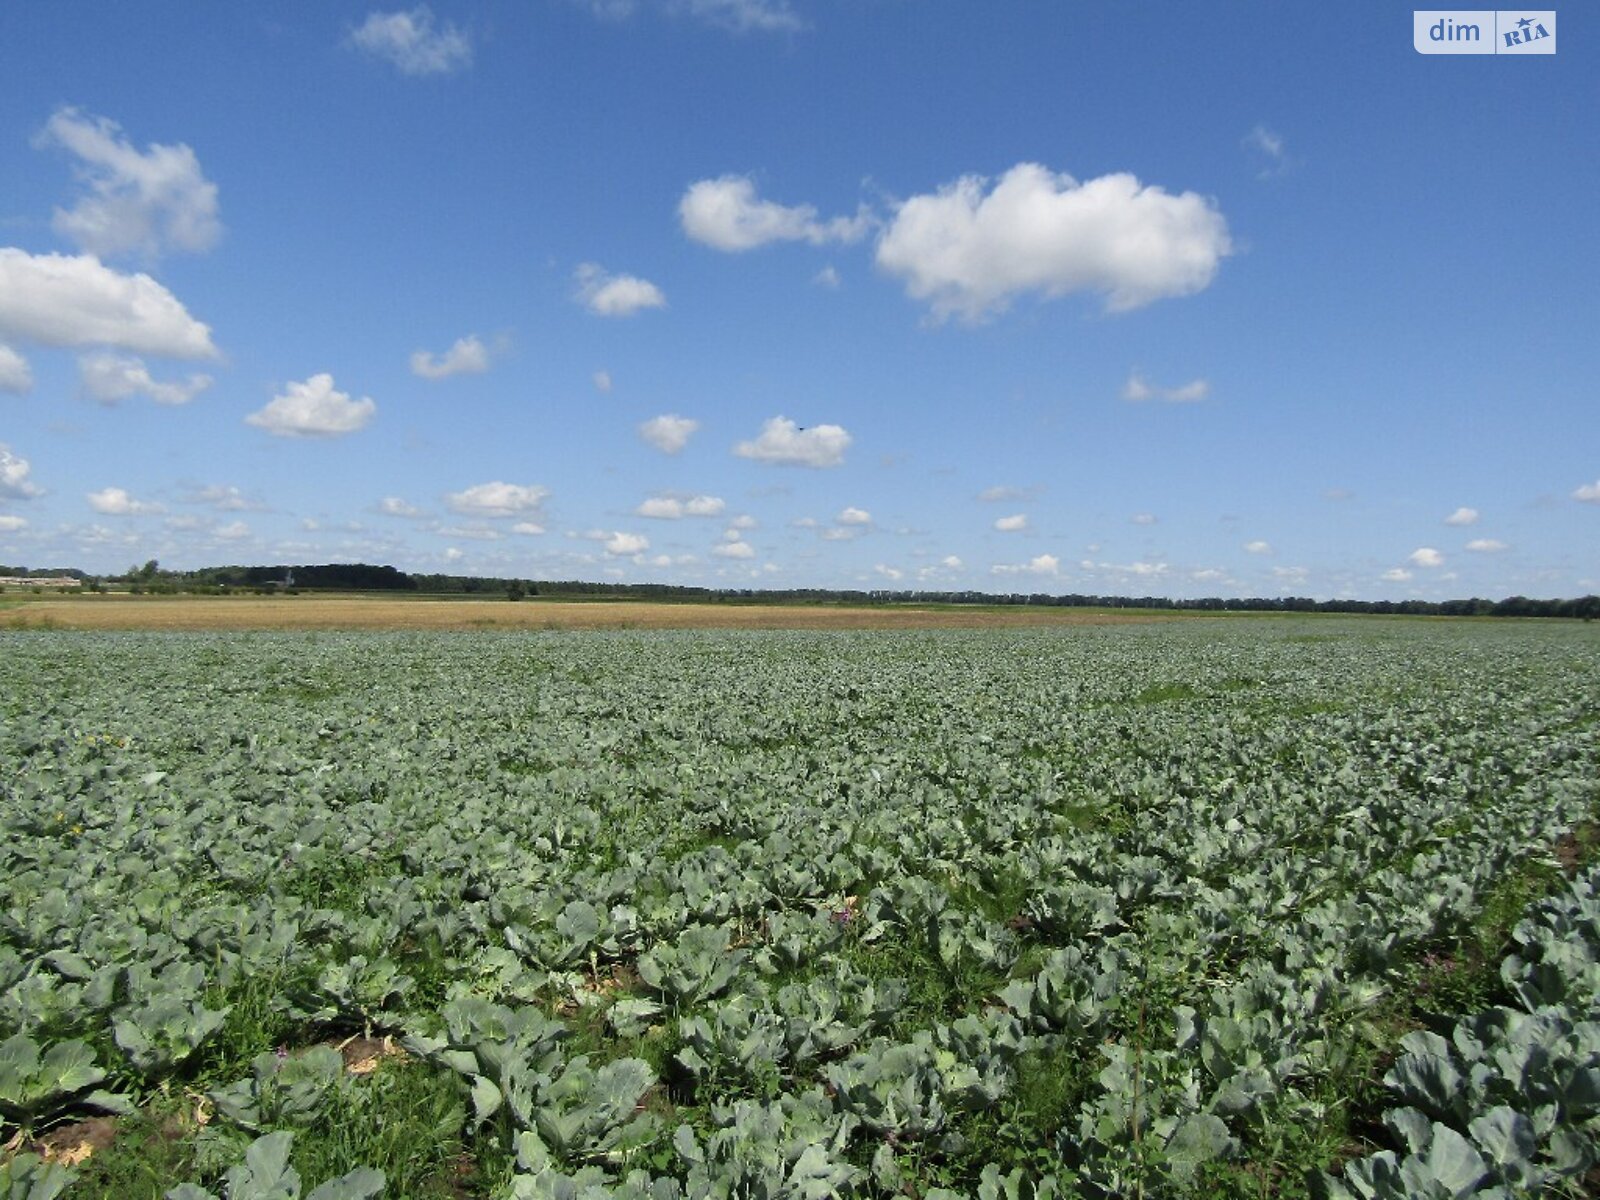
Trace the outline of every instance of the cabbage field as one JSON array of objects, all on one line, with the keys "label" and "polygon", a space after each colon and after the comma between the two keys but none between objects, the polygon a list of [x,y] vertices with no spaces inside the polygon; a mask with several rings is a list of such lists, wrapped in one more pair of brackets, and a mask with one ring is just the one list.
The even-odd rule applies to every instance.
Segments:
[{"label": "cabbage field", "polygon": [[1280,1196],[1480,1198],[1594,1195],[1600,1131],[1600,631],[1578,623],[1244,618],[1069,629],[913,632],[0,634],[0,1197],[104,1196],[236,1200],[487,1197],[532,1200],[761,1200]]}]

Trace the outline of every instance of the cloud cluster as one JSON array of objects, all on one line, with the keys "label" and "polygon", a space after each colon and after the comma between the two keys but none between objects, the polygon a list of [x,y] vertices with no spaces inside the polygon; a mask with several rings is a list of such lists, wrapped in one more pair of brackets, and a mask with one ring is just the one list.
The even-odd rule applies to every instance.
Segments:
[{"label": "cloud cluster", "polygon": [[302,382],[290,382],[283,394],[275,397],[262,409],[245,417],[246,422],[275,436],[302,438],[324,438],[344,435],[363,429],[376,413],[376,404],[369,396],[353,401],[349,394],[335,390],[331,374],[319,373]]},{"label": "cloud cluster", "polygon": [[549,494],[548,488],[538,485],[520,485],[494,481],[469,487],[460,492],[447,494],[446,501],[452,510],[463,515],[494,518],[536,513]]},{"label": "cloud cluster", "polygon": [[119,274],[91,255],[30,254],[16,247],[0,247],[0,335],[52,347],[100,346],[181,359],[217,358],[208,326],[193,319],[174,295],[147,274]]},{"label": "cloud cluster", "polygon": [[[816,208],[808,205],[787,206],[758,198],[753,181],[748,176],[727,175],[714,179],[701,180],[691,184],[679,202],[679,218],[687,237],[726,252],[747,251],[776,241],[804,241],[815,245],[859,240],[869,228],[869,219],[863,211],[856,216],[819,220]],[[836,271],[828,285],[837,287]]]},{"label": "cloud cluster", "polygon": [[0,392],[7,392],[15,394],[25,394],[32,390],[33,380],[30,366],[24,358],[9,346],[0,343]]},{"label": "cloud cluster", "polygon": [[1149,383],[1139,371],[1134,370],[1124,385],[1121,395],[1124,400],[1133,403],[1157,400],[1169,403],[1194,403],[1205,399],[1210,394],[1210,386],[1207,380],[1197,379],[1175,388],[1164,388]]},{"label": "cloud cluster", "polygon": [[414,375],[431,380],[439,380],[458,374],[483,373],[490,368],[490,355],[488,349],[475,334],[458,339],[441,357],[420,349],[410,356],[410,370]]},{"label": "cloud cluster", "polygon": [[1060,573],[1060,561],[1055,555],[1041,554],[1022,564],[996,564],[991,567],[991,573],[998,576],[1011,575],[1029,575],[1043,577],[1057,577]]},{"label": "cloud cluster", "polygon": [[639,505],[635,511],[638,516],[656,519],[677,520],[686,517],[712,517],[721,515],[725,508],[725,502],[722,498],[708,495],[695,495],[685,498],[670,496],[657,496],[648,498]]},{"label": "cloud cluster", "polygon": [[145,515],[164,511],[161,505],[135,499],[125,488],[109,486],[96,492],[87,493],[86,498],[91,508],[102,514],[124,516]]},{"label": "cloud cluster", "polygon": [[136,395],[143,395],[160,404],[175,406],[187,404],[214,382],[210,375],[195,373],[183,381],[156,381],[141,358],[105,352],[99,352],[79,357],[80,380],[85,394],[103,404],[112,405]]},{"label": "cloud cluster", "polygon": [[911,297],[928,302],[939,318],[957,315],[972,322],[1005,310],[1019,296],[1032,293],[1048,299],[1080,291],[1102,293],[1109,311],[1129,311],[1160,299],[1194,294],[1209,285],[1232,246],[1225,219],[1211,201],[1191,191],[1175,195],[1121,172],[1082,182],[1034,163],[1020,163],[1009,170],[991,187],[983,176],[966,175],[932,193],[914,196],[899,205],[877,248],[877,265],[903,280]]},{"label": "cloud cluster", "polygon": [[14,453],[8,445],[0,442],[0,497],[19,499],[28,499],[42,494],[42,489],[30,479],[32,468],[29,461]]},{"label": "cloud cluster", "polygon": [[194,153],[188,145],[149,145],[142,154],[122,136],[117,123],[67,107],[55,112],[45,126],[40,142],[61,146],[77,158],[77,172],[87,192],[71,209],[55,209],[52,225],[56,232],[90,253],[104,257],[135,253],[153,259],[166,250],[198,252],[211,248],[221,236],[216,185],[206,179]]},{"label": "cloud cluster", "polygon": [[576,284],[575,298],[591,313],[605,317],[627,317],[646,309],[666,307],[665,295],[655,284],[636,276],[612,274],[596,263],[582,263],[573,274]]},{"label": "cloud cluster", "polygon": [[794,465],[815,468],[829,468],[842,464],[844,453],[852,443],[852,436],[841,427],[832,423],[803,428],[780,414],[767,420],[757,438],[736,444],[733,452],[739,457],[780,465]]},{"label": "cloud cluster", "polygon": [[661,452],[668,454],[676,454],[683,450],[692,434],[700,427],[698,421],[675,414],[665,414],[647,420],[638,426],[638,432],[641,438]]},{"label": "cloud cluster", "polygon": [[350,35],[351,43],[363,51],[389,62],[406,75],[421,76],[452,73],[470,66],[472,58],[472,46],[466,34],[448,22],[437,24],[431,10],[425,6],[419,6],[409,11],[373,12]]}]

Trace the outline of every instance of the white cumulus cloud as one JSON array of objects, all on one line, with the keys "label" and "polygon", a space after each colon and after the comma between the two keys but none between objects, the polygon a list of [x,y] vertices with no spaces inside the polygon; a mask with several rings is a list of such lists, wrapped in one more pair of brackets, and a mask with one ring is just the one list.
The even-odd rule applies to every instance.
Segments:
[{"label": "white cumulus cloud", "polygon": [[24,499],[42,495],[42,489],[30,479],[32,468],[29,461],[14,453],[8,445],[0,442],[0,496]]},{"label": "white cumulus cloud", "polygon": [[546,532],[545,527],[535,522],[523,521],[512,524],[511,532],[519,535],[530,536],[542,535]]},{"label": "white cumulus cloud", "polygon": [[1011,167],[989,190],[988,179],[967,175],[933,193],[914,196],[900,205],[877,247],[876,261],[882,269],[903,279],[911,297],[928,302],[940,319],[954,314],[973,321],[1005,310],[1017,296],[1033,293],[1049,299],[1082,290],[1103,293],[1109,311],[1128,311],[1159,299],[1193,294],[1207,287],[1232,247],[1225,219],[1211,201],[1191,191],[1175,195],[1121,172],[1081,182],[1032,162]]},{"label": "white cumulus cloud", "polygon": [[1381,577],[1384,581],[1391,582],[1406,582],[1412,579],[1412,572],[1403,568],[1392,568],[1382,573]]},{"label": "white cumulus cloud", "polygon": [[[726,252],[743,252],[775,241],[805,241],[814,245],[856,241],[865,234],[869,223],[866,214],[822,220],[810,205],[787,206],[758,198],[753,181],[747,176],[727,175],[693,182],[680,200],[678,211],[683,230],[692,239]],[[830,279],[817,278],[826,286],[838,286],[837,272]]]},{"label": "white cumulus cloud", "polygon": [[541,485],[519,485],[495,481],[469,487],[460,492],[447,494],[446,501],[452,510],[463,515],[483,517],[506,517],[536,512],[550,493]]},{"label": "white cumulus cloud", "polygon": [[250,528],[244,521],[236,520],[227,524],[218,527],[213,531],[216,537],[226,540],[238,540],[248,537],[250,533]]},{"label": "white cumulus cloud", "polygon": [[416,76],[452,73],[471,65],[472,47],[467,35],[449,22],[436,23],[430,8],[419,6],[409,11],[372,12],[350,36],[351,43],[365,52],[386,60],[406,74]]},{"label": "white cumulus cloud", "polygon": [[740,540],[734,541],[725,541],[714,547],[712,553],[719,557],[735,559],[749,559],[754,557],[756,552],[750,544]]},{"label": "white cumulus cloud", "polygon": [[636,515],[649,518],[674,520],[686,517],[711,517],[720,515],[725,507],[725,501],[719,497],[704,495],[695,495],[685,498],[674,496],[657,496],[648,498],[636,508]]},{"label": "white cumulus cloud", "polygon": [[573,275],[576,283],[575,298],[591,313],[605,317],[626,317],[646,309],[666,307],[666,299],[659,287],[649,281],[630,275],[610,273],[597,263],[580,264]]},{"label": "white cumulus cloud", "polygon": [[737,456],[774,464],[826,468],[841,465],[845,451],[852,443],[852,436],[840,426],[831,424],[802,427],[780,414],[766,421],[757,439],[738,443],[733,450]]},{"label": "white cumulus cloud", "polygon": [[17,532],[27,527],[28,523],[25,518],[13,515],[0,514],[0,532]]},{"label": "white cumulus cloud", "polygon": [[174,295],[147,274],[122,274],[107,267],[92,255],[29,254],[15,247],[0,247],[0,335],[49,346],[107,346],[137,352],[184,359],[217,358],[209,327],[193,319]]},{"label": "white cumulus cloud", "polygon": [[211,376],[199,373],[193,374],[183,381],[159,381],[153,378],[145,363],[139,357],[118,355],[110,352],[96,352],[79,357],[80,380],[85,394],[101,403],[110,405],[136,395],[143,395],[161,404],[172,406],[187,404],[214,382]]},{"label": "white cumulus cloud", "polygon": [[335,390],[332,374],[319,373],[302,382],[287,383],[284,393],[275,397],[262,409],[245,417],[246,422],[275,436],[312,438],[341,436],[363,429],[376,413],[377,405],[369,396],[353,401],[349,394]]},{"label": "white cumulus cloud", "polygon": [[1130,520],[1133,524],[1144,526],[1150,526],[1158,523],[1158,518],[1153,514],[1145,512],[1133,514]]},{"label": "white cumulus cloud", "polygon": [[47,123],[39,141],[63,147],[77,158],[77,172],[86,192],[71,209],[55,209],[52,225],[56,232],[92,254],[109,257],[132,252],[151,259],[168,249],[197,252],[211,248],[221,235],[216,186],[205,178],[194,152],[188,145],[149,145],[142,154],[122,136],[117,123],[68,107],[57,110]]},{"label": "white cumulus cloud", "polygon": [[1045,577],[1054,577],[1060,575],[1060,561],[1055,555],[1041,554],[1022,564],[996,564],[991,567],[991,573],[995,575],[1031,575]]},{"label": "white cumulus cloud", "polygon": [[1283,174],[1288,170],[1290,164],[1284,139],[1281,135],[1262,124],[1257,124],[1243,140],[1243,144],[1257,155],[1262,167],[1258,174],[1258,178],[1264,179]]},{"label": "white cumulus cloud", "polygon": [[0,344],[0,391],[23,395],[32,389],[33,379],[30,367],[26,360],[12,348],[4,344]]},{"label": "white cumulus cloud", "polygon": [[615,531],[604,541],[604,549],[609,554],[617,556],[631,556],[641,553],[649,548],[649,540],[642,535],[620,531]]},{"label": "white cumulus cloud", "polygon": [[598,370],[593,373],[592,380],[595,389],[602,394],[609,393],[613,387],[612,377],[607,370]]},{"label": "white cumulus cloud", "polygon": [[1444,562],[1444,555],[1436,549],[1429,547],[1420,547],[1412,552],[1408,557],[1408,561],[1417,566],[1428,568],[1436,568],[1442,566]]},{"label": "white cumulus cloud", "polygon": [[851,526],[869,526],[872,522],[871,514],[866,510],[851,506],[845,508],[837,515],[836,520],[840,525]]},{"label": "white cumulus cloud", "polygon": [[1458,508],[1445,519],[1444,524],[1452,526],[1462,527],[1474,525],[1479,520],[1480,514],[1478,510],[1470,507],[1463,506]]},{"label": "white cumulus cloud", "polygon": [[400,497],[392,496],[386,496],[379,501],[378,511],[384,515],[408,519],[420,517],[423,513],[420,509]]},{"label": "white cumulus cloud", "polygon": [[1595,482],[1582,485],[1575,489],[1572,495],[1573,499],[1583,502],[1592,503],[1600,503],[1600,479]]},{"label": "white cumulus cloud", "polygon": [[1510,548],[1507,543],[1494,539],[1473,539],[1466,544],[1465,549],[1472,552],[1485,553],[1493,553],[1505,551]]},{"label": "white cumulus cloud", "polygon": [[1125,383],[1121,395],[1124,400],[1134,403],[1156,400],[1172,403],[1194,403],[1205,399],[1210,393],[1210,386],[1207,380],[1197,379],[1177,387],[1170,388],[1153,385],[1138,371],[1134,369]]},{"label": "white cumulus cloud", "polygon": [[1247,553],[1262,555],[1273,554],[1273,548],[1270,543],[1264,540],[1257,539],[1244,544],[1244,548]]},{"label": "white cumulus cloud", "polygon": [[666,454],[677,454],[686,446],[690,437],[699,427],[699,421],[674,414],[664,414],[641,423],[638,427],[638,434],[649,444]]},{"label": "white cumulus cloud", "polygon": [[426,351],[418,350],[410,356],[410,369],[413,374],[426,379],[437,380],[458,374],[486,372],[491,364],[489,350],[476,335],[468,335],[455,341],[443,355],[438,356]]},{"label": "white cumulus cloud", "polygon": [[999,518],[992,524],[995,529],[1002,532],[1016,532],[1028,529],[1029,521],[1027,514],[1015,514]]},{"label": "white cumulus cloud", "polygon": [[137,500],[125,488],[109,486],[99,491],[87,493],[86,498],[91,507],[97,512],[108,515],[129,516],[163,512],[161,505]]}]

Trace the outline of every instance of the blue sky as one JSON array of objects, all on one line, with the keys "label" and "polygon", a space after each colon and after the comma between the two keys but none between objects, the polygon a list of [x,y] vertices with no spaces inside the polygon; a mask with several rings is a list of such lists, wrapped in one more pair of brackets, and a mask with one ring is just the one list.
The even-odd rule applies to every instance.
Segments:
[{"label": "blue sky", "polygon": [[1198,595],[1553,596],[1600,590],[1600,340],[1596,32],[1584,9],[1564,9],[1555,56],[1419,56],[1412,47],[1412,9],[1387,5],[956,3],[943,0],[530,0],[506,4],[6,5],[0,24],[0,562],[117,571],[152,557],[173,568],[236,562],[384,561],[407,570],[710,584]]}]

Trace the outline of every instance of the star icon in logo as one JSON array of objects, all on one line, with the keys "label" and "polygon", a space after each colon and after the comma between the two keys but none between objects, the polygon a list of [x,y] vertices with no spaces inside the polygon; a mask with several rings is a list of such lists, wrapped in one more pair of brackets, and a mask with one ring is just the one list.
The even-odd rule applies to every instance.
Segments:
[{"label": "star icon in logo", "polygon": [[1525,31],[1533,22],[1530,18],[1524,17],[1517,22],[1519,27]]}]

